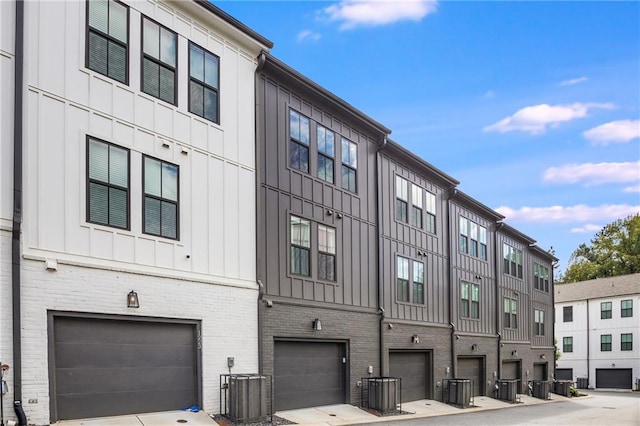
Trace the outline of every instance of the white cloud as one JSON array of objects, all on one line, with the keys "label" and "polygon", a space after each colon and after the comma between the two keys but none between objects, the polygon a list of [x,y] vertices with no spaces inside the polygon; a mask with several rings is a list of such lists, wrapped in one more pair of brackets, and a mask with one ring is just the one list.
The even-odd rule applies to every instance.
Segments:
[{"label": "white cloud", "polygon": [[610,222],[640,212],[640,205],[635,206],[623,204],[613,205],[589,206],[585,205],[565,206],[535,207],[523,207],[519,209],[514,209],[507,206],[502,206],[494,209],[504,216],[510,221],[547,223],[560,222]]},{"label": "white cloud", "polygon": [[540,134],[546,132],[547,126],[558,127],[559,123],[569,121],[587,116],[588,112],[593,109],[611,109],[615,106],[610,103],[574,103],[569,105],[554,105],[542,104],[533,106],[529,106],[521,109],[511,116],[505,118],[498,122],[488,126],[483,129],[486,132],[496,131],[502,133],[514,131],[521,131],[533,134]]},{"label": "white cloud", "polygon": [[623,192],[630,193],[640,193],[640,184],[637,185],[628,187],[627,187],[623,189]]},{"label": "white cloud", "polygon": [[620,120],[603,124],[583,132],[584,137],[595,145],[607,145],[611,143],[626,143],[636,138],[640,138],[640,120]]},{"label": "white cloud", "polygon": [[307,30],[302,30],[297,36],[297,40],[298,42],[302,42],[306,40],[311,41],[317,41],[321,38],[321,34],[313,31],[311,30],[305,29]]},{"label": "white cloud", "polygon": [[572,233],[593,233],[599,231],[604,227],[600,225],[591,224],[587,224],[581,227],[573,228],[569,231]]},{"label": "white cloud", "polygon": [[586,186],[610,183],[623,183],[640,181],[640,161],[635,162],[614,162],[571,164],[567,164],[557,167],[551,167],[545,170],[543,176],[543,180],[547,182],[558,183],[576,183],[583,182]]},{"label": "white cloud", "polygon": [[324,8],[322,12],[330,21],[341,22],[340,29],[344,30],[351,29],[361,26],[367,26],[371,27],[376,26],[386,25],[405,20],[415,21],[419,21],[427,15],[433,13],[437,10],[437,1],[433,0],[404,0],[400,1],[384,0],[344,0]]},{"label": "white cloud", "polygon": [[576,78],[562,81],[559,85],[560,86],[566,86],[578,84],[584,82],[585,82],[589,79],[588,78],[584,76],[582,77]]}]

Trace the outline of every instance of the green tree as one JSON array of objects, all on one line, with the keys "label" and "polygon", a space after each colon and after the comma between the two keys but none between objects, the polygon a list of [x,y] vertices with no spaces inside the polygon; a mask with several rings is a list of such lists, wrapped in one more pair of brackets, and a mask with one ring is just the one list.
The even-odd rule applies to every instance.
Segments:
[{"label": "green tree", "polygon": [[569,265],[562,278],[561,284],[636,273],[640,272],[640,213],[615,221],[603,227],[594,237],[589,245],[583,243],[574,251],[570,258]]}]

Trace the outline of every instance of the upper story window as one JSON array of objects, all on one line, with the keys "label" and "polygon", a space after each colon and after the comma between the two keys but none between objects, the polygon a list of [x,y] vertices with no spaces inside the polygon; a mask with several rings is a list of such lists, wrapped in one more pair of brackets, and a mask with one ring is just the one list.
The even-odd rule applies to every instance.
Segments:
[{"label": "upper story window", "polygon": [[504,310],[503,308],[504,315],[504,328],[511,328],[515,329],[518,328],[517,313],[517,300],[515,299],[504,297]]},{"label": "upper story window", "polygon": [[290,158],[290,166],[298,170],[308,173],[309,171],[309,155],[310,133],[310,120],[306,117],[290,109],[290,118],[289,122],[290,136],[289,152]]},{"label": "upper story window", "polygon": [[179,189],[179,170],[178,166],[150,157],[144,156],[143,171],[144,180],[143,184],[144,192],[143,217],[143,232],[149,234],[174,239],[178,239],[179,210],[178,205]]},{"label": "upper story window", "polygon": [[423,225],[423,196],[422,198],[423,191],[420,187],[416,185],[412,185],[412,195],[411,224],[416,227],[422,229]]},{"label": "upper story window", "polygon": [[318,124],[317,129],[318,161],[318,177],[323,180],[333,184],[334,182],[334,169],[335,147],[335,133],[319,125]]},{"label": "upper story window", "polygon": [[310,221],[295,216],[291,216],[290,219],[291,257],[290,261],[291,265],[291,273],[294,274],[306,276],[310,276],[310,270],[311,226]]},{"label": "upper story window", "polygon": [[460,252],[479,258],[482,260],[487,260],[487,239],[486,228],[464,217],[460,216],[459,221],[459,248]]},{"label": "upper story window", "polygon": [[88,32],[86,47],[86,66],[90,69],[125,84],[128,82],[128,20],[129,8],[119,2],[103,0],[87,0]]},{"label": "upper story window", "polygon": [[396,220],[404,222],[408,222],[408,181],[404,179],[399,176],[396,176]]},{"label": "upper story window", "polygon": [[335,281],[336,279],[336,233],[334,228],[322,225],[318,225],[318,278],[322,280]]},{"label": "upper story window", "polygon": [[548,292],[549,290],[549,268],[548,268],[537,263],[533,263],[534,277],[534,288],[538,290]]},{"label": "upper story window", "polygon": [[87,179],[87,222],[95,223],[129,230],[129,150],[120,147],[112,144],[88,137],[87,142]]},{"label": "upper story window", "polygon": [[633,317],[633,301],[631,300],[622,300],[621,303],[621,317]]},{"label": "upper story window", "polygon": [[[435,195],[429,192],[426,192],[426,209],[427,213],[426,218],[426,231],[432,233],[436,234],[436,225],[435,221],[436,215],[436,199]],[[486,244],[485,247],[486,250]]]},{"label": "upper story window", "polygon": [[534,335],[539,336],[544,336],[545,334],[544,317],[544,311],[542,310],[535,309],[534,312]]},{"label": "upper story window", "polygon": [[[424,304],[424,265],[423,263],[400,256],[397,256],[397,267],[396,271],[397,281],[397,301],[420,304]],[[414,292],[410,293],[411,284]],[[413,273],[409,274],[412,269]]]},{"label": "upper story window", "polygon": [[601,351],[603,352],[612,350],[612,335],[610,334],[604,334],[606,335],[601,335]]},{"label": "upper story window", "polygon": [[621,351],[632,351],[633,349],[633,334],[631,333],[622,333],[621,336]]},{"label": "upper story window", "polygon": [[612,302],[602,302],[601,305],[601,319],[608,319],[612,318]]},{"label": "upper story window", "polygon": [[461,317],[463,317],[475,319],[479,319],[479,285],[465,282],[461,282]]},{"label": "upper story window", "polygon": [[563,322],[572,322],[573,320],[573,306],[567,306],[563,307]]},{"label": "upper story window", "polygon": [[172,31],[143,16],[142,21],[142,34],[143,44],[142,67],[142,91],[148,94],[174,105],[176,104],[177,78],[177,35]]},{"label": "upper story window", "polygon": [[571,337],[563,337],[563,352],[565,353],[569,353],[573,352],[573,338]]},{"label": "upper story window", "polygon": [[354,193],[357,193],[357,145],[347,139],[342,138],[341,149],[342,147],[342,188]]},{"label": "upper story window", "polygon": [[522,250],[517,249],[505,243],[503,246],[503,272],[514,277],[519,278],[523,278],[523,254]]},{"label": "upper story window", "polygon": [[189,41],[189,111],[197,115],[215,123],[219,123],[219,57]]}]

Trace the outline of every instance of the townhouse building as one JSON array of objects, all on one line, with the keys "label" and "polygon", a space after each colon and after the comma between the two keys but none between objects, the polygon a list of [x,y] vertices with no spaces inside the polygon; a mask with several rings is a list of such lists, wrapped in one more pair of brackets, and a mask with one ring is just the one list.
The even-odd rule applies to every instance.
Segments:
[{"label": "townhouse building", "polygon": [[587,388],[611,388],[640,390],[640,349],[637,342],[640,337],[640,322],[638,316],[640,305],[640,273],[622,276],[603,278],[555,286],[555,334],[561,357],[557,360],[556,375],[558,379],[585,382]]},{"label": "townhouse building", "polygon": [[15,413],[32,424],[47,424],[58,420],[179,409],[196,404],[210,412],[219,412],[218,376],[228,371],[227,357],[235,357],[235,369],[258,371],[255,217],[255,75],[258,54],[272,43],[206,1],[103,1],[27,2],[18,0],[0,2],[2,93],[1,106],[0,287],[0,358],[11,367],[7,376],[10,393],[3,399],[22,403]]}]

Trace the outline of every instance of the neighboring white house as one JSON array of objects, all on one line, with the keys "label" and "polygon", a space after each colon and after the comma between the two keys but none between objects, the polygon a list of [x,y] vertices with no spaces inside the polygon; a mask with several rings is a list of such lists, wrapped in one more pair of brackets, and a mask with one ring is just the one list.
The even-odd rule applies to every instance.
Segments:
[{"label": "neighboring white house", "polygon": [[[0,1],[0,117],[0,360],[12,367],[6,376],[11,394],[4,396],[5,416],[12,416],[11,401],[21,400],[29,424],[48,424],[57,420],[175,409],[198,405],[210,412],[219,411],[219,375],[229,371],[228,357],[236,358],[233,372],[250,373],[258,371],[255,217],[255,73],[259,52],[272,47],[271,43],[206,1],[19,1]],[[22,208],[13,204],[14,178],[13,149],[22,133]],[[22,75],[22,118],[14,109],[15,70]],[[17,324],[23,335],[12,334],[12,300],[22,308]],[[24,34],[23,62],[16,44],[16,34]],[[12,258],[12,242],[19,244],[20,254]],[[16,17],[16,10],[24,5],[24,21]],[[129,306],[129,296],[138,298],[139,307]],[[14,360],[15,341],[23,354]],[[21,224],[21,233],[15,231],[14,218]],[[12,273],[12,263],[18,260],[18,273]],[[23,378],[14,383],[14,372]],[[11,293],[16,284],[20,295]]]},{"label": "neighboring white house", "polygon": [[555,286],[555,335],[558,347],[562,355],[557,362],[556,378],[576,381],[580,378],[588,378],[588,388],[611,388],[639,390],[640,372],[640,273],[622,276],[599,279]]}]

